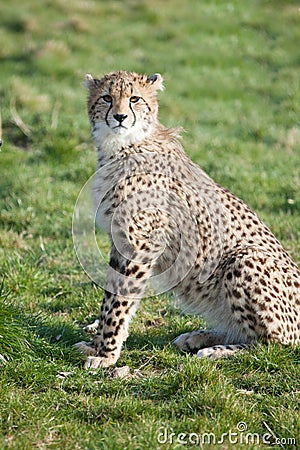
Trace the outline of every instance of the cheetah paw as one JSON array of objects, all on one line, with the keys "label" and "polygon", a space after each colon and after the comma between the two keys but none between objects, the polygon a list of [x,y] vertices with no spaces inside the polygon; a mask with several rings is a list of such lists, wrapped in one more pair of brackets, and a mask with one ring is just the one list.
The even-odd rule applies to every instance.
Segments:
[{"label": "cheetah paw", "polygon": [[190,337],[191,333],[184,333],[177,337],[172,343],[175,346],[180,350],[183,351],[190,351],[190,347],[188,342]]},{"label": "cheetah paw", "polygon": [[87,370],[92,369],[104,368],[112,366],[116,361],[117,360],[112,358],[108,358],[93,356],[88,356],[85,363],[84,368]]},{"label": "cheetah paw", "polygon": [[90,343],[83,341],[82,341],[73,345],[74,348],[78,351],[85,355],[89,356],[92,355],[96,355],[96,349],[92,347]]},{"label": "cheetah paw", "polygon": [[84,331],[88,333],[94,334],[96,333],[98,329],[99,323],[100,322],[99,319],[97,319],[91,324],[89,324],[83,328]]},{"label": "cheetah paw", "polygon": [[210,334],[211,333],[205,330],[199,330],[197,331],[189,332],[182,334],[176,338],[173,342],[173,346],[174,345],[181,351],[193,353],[195,353],[201,348],[205,347],[205,345]]}]

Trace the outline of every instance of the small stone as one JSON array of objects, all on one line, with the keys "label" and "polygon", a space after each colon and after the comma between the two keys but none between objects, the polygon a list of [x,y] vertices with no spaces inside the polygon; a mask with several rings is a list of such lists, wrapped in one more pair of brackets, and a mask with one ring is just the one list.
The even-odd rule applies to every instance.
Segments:
[{"label": "small stone", "polygon": [[128,366],[124,366],[122,367],[118,367],[112,370],[112,371],[110,375],[111,378],[128,378],[130,375],[130,369]]}]

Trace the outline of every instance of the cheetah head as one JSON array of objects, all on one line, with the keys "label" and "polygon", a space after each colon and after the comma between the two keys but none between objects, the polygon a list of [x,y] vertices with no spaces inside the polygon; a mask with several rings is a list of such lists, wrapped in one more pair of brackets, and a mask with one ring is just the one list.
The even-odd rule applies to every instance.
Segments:
[{"label": "cheetah head", "polygon": [[88,106],[88,112],[92,130],[92,134],[97,148],[108,154],[112,154],[124,147],[132,144],[136,144],[151,135],[153,129],[157,123],[158,104],[156,94],[157,89],[163,89],[162,78],[160,74],[156,74],[149,77],[145,75],[141,75],[131,72],[120,71],[107,74],[101,79],[95,79],[89,74],[86,75],[86,80],[85,84],[89,91]]}]

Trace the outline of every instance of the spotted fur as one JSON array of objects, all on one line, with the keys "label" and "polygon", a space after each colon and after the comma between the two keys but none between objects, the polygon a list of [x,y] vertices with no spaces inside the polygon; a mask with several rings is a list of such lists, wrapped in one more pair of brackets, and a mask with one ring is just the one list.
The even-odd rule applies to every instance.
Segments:
[{"label": "spotted fur", "polygon": [[86,83],[89,90],[88,109],[92,133],[98,152],[98,174],[93,193],[97,212],[97,222],[109,235],[112,243],[107,281],[96,334],[91,343],[81,342],[76,346],[87,355],[86,368],[106,367],[115,363],[119,357],[122,345],[128,335],[129,322],[136,310],[150,277],[161,292],[171,290],[178,296],[184,310],[203,315],[213,326],[213,331],[203,330],[181,335],[173,342],[181,350],[195,353],[200,357],[207,356],[214,358],[235,353],[259,341],[298,345],[300,338],[299,308],[300,300],[300,272],[296,264],[269,229],[244,202],[216,183],[187,157],[179,142],[176,130],[164,128],[158,121],[157,89],[162,89],[162,78],[158,73],[151,77],[122,71],[109,74],[98,80],[87,74]]}]

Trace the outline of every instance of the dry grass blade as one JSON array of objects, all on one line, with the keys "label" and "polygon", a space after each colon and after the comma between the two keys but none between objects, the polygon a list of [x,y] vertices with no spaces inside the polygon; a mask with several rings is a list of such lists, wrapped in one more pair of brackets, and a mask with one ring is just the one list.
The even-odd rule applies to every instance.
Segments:
[{"label": "dry grass blade", "polygon": [[57,101],[56,101],[54,106],[52,114],[51,127],[52,129],[56,129],[58,124],[58,117],[59,111],[61,107],[61,103]]},{"label": "dry grass blade", "polygon": [[31,132],[30,128],[25,124],[19,115],[16,109],[16,102],[15,98],[11,98],[10,105],[10,111],[14,122],[23,133],[24,135],[29,136],[30,136]]}]

